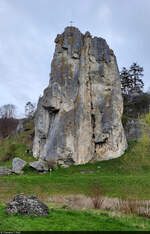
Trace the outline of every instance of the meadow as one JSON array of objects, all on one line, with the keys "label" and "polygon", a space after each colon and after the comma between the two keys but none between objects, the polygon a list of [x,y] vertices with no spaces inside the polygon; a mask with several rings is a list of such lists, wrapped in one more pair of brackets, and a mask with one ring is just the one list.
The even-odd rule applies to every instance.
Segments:
[{"label": "meadow", "polygon": [[[99,209],[69,210],[61,204],[58,207],[48,202],[48,198],[57,196],[61,196],[81,194],[90,197],[95,188],[99,187],[100,195],[111,198],[131,199],[144,200],[150,200],[150,171],[149,142],[147,137],[144,137],[142,142],[130,142],[127,150],[124,155],[118,158],[94,163],[90,163],[83,165],[73,165],[68,168],[61,168],[60,166],[54,171],[46,173],[39,173],[31,169],[28,164],[24,169],[24,174],[20,175],[16,175],[0,176],[0,230],[85,230],[150,230],[150,222],[148,218],[144,217],[139,217],[135,215],[131,216],[122,214],[115,216],[109,211],[102,211]],[[48,217],[23,217],[20,215],[8,216],[5,212],[5,205],[6,201],[11,200],[15,195],[20,193],[37,196],[41,201],[45,202],[49,207],[50,213]],[[31,143],[32,126],[28,128],[17,137],[12,136],[2,141],[0,145],[0,165],[7,166],[11,166],[13,157],[19,157],[28,162],[36,160],[33,156],[26,151],[29,147]]]}]

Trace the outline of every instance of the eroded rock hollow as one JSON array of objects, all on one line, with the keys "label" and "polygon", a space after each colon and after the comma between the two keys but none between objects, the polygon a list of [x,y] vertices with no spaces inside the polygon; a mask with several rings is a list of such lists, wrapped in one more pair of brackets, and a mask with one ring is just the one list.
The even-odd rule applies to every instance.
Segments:
[{"label": "eroded rock hollow", "polygon": [[76,27],[67,27],[61,35],[57,35],[55,40],[56,46],[54,56],[51,65],[51,70],[49,86],[44,91],[44,95],[39,100],[35,122],[35,136],[33,148],[34,157],[46,160],[53,159],[62,164],[83,164],[92,161],[96,161],[105,160],[121,156],[124,152],[127,146],[126,140],[122,126],[121,119],[123,108],[123,102],[121,93],[119,73],[115,56],[113,52],[109,47],[104,39],[99,37],[92,37],[88,31],[84,36]]}]

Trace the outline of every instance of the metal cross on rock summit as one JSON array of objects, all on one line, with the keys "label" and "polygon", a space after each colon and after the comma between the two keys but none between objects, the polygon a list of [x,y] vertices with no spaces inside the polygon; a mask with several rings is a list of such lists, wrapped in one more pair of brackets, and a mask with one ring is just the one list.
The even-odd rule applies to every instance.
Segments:
[{"label": "metal cross on rock summit", "polygon": [[71,27],[72,27],[72,26],[74,22],[75,21],[71,21],[69,22]]}]

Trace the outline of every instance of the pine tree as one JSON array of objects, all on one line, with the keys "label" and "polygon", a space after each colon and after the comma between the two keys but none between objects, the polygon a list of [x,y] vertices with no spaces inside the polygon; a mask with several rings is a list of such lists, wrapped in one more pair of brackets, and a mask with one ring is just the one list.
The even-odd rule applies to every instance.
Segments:
[{"label": "pine tree", "polygon": [[144,84],[141,78],[143,75],[143,67],[140,67],[137,63],[133,63],[130,67],[130,69],[128,70],[124,67],[123,66],[121,73],[120,71],[121,84],[122,94],[126,96],[127,96],[135,92],[138,93],[142,92],[144,85]]},{"label": "pine tree", "polygon": [[132,86],[132,84],[130,83],[132,83],[130,75],[128,70],[124,67],[123,66],[121,73],[120,71],[121,84],[121,88],[122,92],[124,95],[128,95],[129,92]]},{"label": "pine tree", "polygon": [[31,118],[34,114],[35,110],[35,104],[34,104],[29,101],[29,102],[26,103],[25,108],[25,114],[27,118]]},{"label": "pine tree", "polygon": [[143,71],[144,71],[143,67],[140,67],[137,63],[133,63],[130,67],[130,70],[129,71],[132,82],[132,85],[131,92],[135,92],[134,91],[138,93],[142,92],[142,90],[144,86],[144,84],[141,78],[143,75]]}]

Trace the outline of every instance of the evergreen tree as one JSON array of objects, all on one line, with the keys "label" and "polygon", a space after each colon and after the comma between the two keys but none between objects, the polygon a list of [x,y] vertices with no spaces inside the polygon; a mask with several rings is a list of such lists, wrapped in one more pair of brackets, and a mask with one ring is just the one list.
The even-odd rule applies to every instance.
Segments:
[{"label": "evergreen tree", "polygon": [[121,83],[121,87],[123,95],[127,96],[133,93],[133,92],[137,92],[138,93],[142,92],[142,90],[144,86],[144,84],[141,78],[143,75],[143,67],[140,67],[137,63],[133,63],[130,67],[130,69],[128,70],[124,67],[123,67],[121,72],[120,73]]},{"label": "evergreen tree", "polygon": [[132,85],[131,92],[133,92],[134,91],[139,93],[140,91],[141,93],[144,86],[144,84],[141,78],[143,75],[143,71],[144,71],[143,67],[140,67],[137,63],[133,63],[130,67],[129,74],[130,72],[130,77],[132,81]]},{"label": "evergreen tree", "polygon": [[124,95],[128,95],[128,94],[130,90],[132,85],[130,84],[132,83],[129,72],[125,67],[123,67],[121,73],[120,72],[121,84],[121,88],[122,92]]},{"label": "evergreen tree", "polygon": [[29,102],[26,103],[25,108],[25,114],[27,118],[31,118],[34,114],[35,110],[35,104],[34,104],[29,101]]}]

